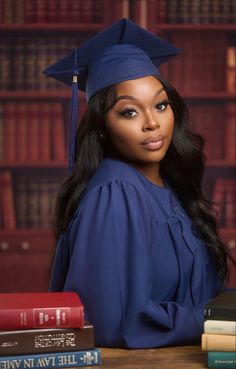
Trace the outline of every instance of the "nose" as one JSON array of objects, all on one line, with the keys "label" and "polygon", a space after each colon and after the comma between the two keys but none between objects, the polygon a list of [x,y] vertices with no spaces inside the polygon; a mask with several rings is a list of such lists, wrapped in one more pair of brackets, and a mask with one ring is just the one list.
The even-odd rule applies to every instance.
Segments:
[{"label": "nose", "polygon": [[159,127],[159,122],[157,121],[157,117],[156,117],[151,113],[153,112],[146,112],[145,116],[145,120],[143,126],[143,131],[155,130],[155,129]]}]

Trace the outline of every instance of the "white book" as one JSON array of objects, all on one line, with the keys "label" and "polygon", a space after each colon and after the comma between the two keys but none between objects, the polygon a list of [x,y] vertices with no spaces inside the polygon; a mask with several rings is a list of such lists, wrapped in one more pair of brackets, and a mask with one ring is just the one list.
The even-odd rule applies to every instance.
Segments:
[{"label": "white book", "polygon": [[206,320],[204,323],[204,333],[217,334],[221,334],[236,335],[236,321],[231,321],[213,320]]}]

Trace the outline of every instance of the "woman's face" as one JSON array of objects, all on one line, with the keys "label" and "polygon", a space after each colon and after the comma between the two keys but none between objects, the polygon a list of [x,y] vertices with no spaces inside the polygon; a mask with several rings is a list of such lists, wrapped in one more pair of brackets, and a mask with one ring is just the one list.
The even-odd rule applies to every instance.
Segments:
[{"label": "woman's face", "polygon": [[107,119],[106,123],[107,129],[107,137],[112,146],[113,150],[125,161],[132,162],[138,165],[158,163],[162,160],[170,144],[172,138],[174,127],[174,115],[166,93],[161,83],[154,76],[150,76],[142,78],[123,82],[117,85],[117,96],[114,104],[107,114]]}]

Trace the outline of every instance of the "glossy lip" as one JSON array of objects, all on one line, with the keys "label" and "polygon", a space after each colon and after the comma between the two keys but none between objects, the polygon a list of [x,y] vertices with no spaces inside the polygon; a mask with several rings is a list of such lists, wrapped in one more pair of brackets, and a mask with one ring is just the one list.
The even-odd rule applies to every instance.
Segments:
[{"label": "glossy lip", "polygon": [[157,150],[159,149],[163,146],[164,142],[164,136],[158,136],[156,137],[150,137],[145,140],[141,142],[141,145],[145,147],[146,149],[151,150]]}]

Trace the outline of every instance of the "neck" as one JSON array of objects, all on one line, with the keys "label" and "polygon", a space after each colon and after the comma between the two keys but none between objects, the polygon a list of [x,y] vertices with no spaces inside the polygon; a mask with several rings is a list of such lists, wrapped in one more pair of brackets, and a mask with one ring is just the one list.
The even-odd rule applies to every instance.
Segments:
[{"label": "neck", "polygon": [[161,187],[164,187],[164,183],[160,175],[159,167],[159,163],[143,164],[130,163],[133,167],[141,173],[151,182]]},{"label": "neck", "polygon": [[134,168],[142,174],[151,182],[161,187],[164,187],[164,183],[160,175],[160,164],[159,162],[149,163],[145,163],[135,162],[131,160],[129,160],[116,154],[117,155],[113,155],[109,155],[114,158],[122,161]]}]

